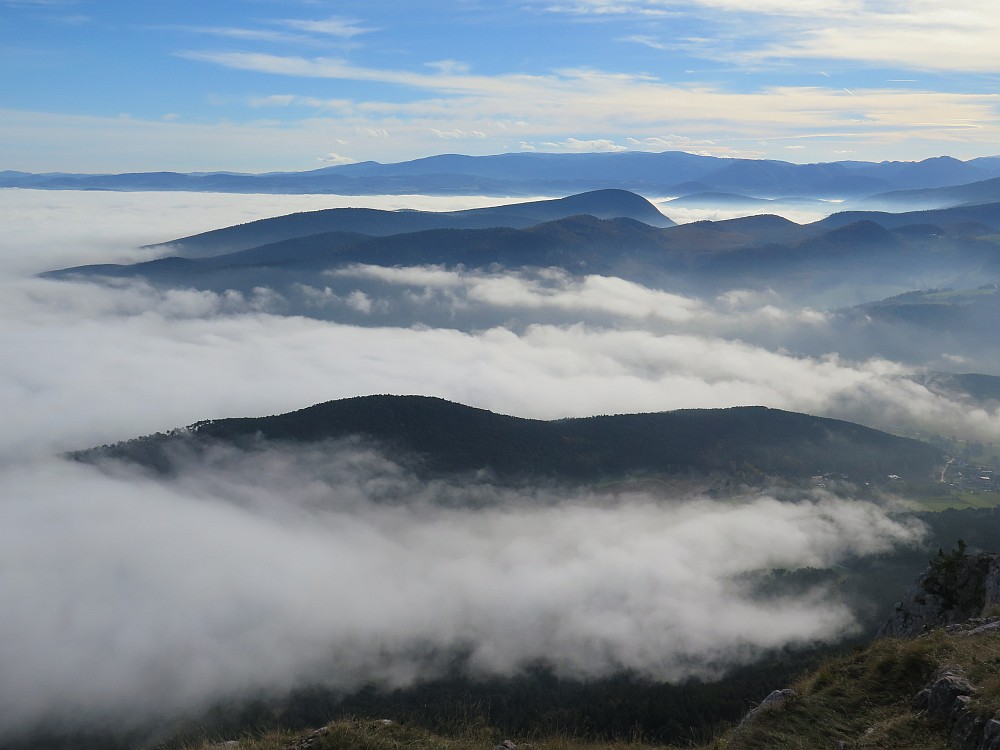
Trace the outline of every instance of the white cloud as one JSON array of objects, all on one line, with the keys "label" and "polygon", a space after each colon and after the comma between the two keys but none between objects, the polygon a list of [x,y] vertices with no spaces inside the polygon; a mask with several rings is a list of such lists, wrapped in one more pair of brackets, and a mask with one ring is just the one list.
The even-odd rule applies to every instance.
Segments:
[{"label": "white cloud", "polygon": [[80,0],[3,0],[5,5],[13,7],[38,8],[63,7],[77,4]]},{"label": "white cloud", "polygon": [[[852,88],[853,97],[834,84],[828,87],[778,87],[739,92],[723,87],[575,69],[536,75],[477,75],[455,71],[435,73],[356,66],[341,60],[227,52],[197,52],[188,56],[212,65],[308,79],[338,79],[368,83],[364,98],[302,96],[281,91],[240,98],[255,109],[300,107],[306,110],[302,119],[204,123],[186,118],[170,121],[58,115],[12,111],[0,112],[0,157],[6,168],[39,171],[229,170],[250,167],[257,171],[308,169],[333,139],[350,140],[357,134],[383,135],[391,130],[392,140],[355,144],[351,155],[358,160],[396,161],[437,152],[441,133],[473,133],[467,148],[479,155],[519,150],[525,143],[538,149],[639,148],[678,148],[717,155],[782,157],[789,138],[808,139],[814,160],[836,159],[835,151],[849,148],[859,158],[876,160],[948,154],[964,159],[992,153],[1000,137],[996,95],[893,88]],[[692,142],[676,141],[662,134],[680,132]],[[411,97],[397,97],[399,85],[410,90]]]},{"label": "white cloud", "polygon": [[344,38],[349,38],[374,31],[374,29],[362,26],[359,20],[333,16],[328,18],[319,20],[285,19],[277,22],[287,27],[311,33]]},{"label": "white cloud", "polygon": [[[549,12],[583,15],[647,16],[670,12],[695,16],[723,31],[703,38],[687,49],[712,59],[775,61],[790,58],[839,59],[856,61],[871,66],[900,66],[904,69],[991,72],[1000,67],[1000,54],[994,42],[1000,30],[1000,19],[990,6],[976,0],[959,0],[944,5],[934,0],[900,0],[890,3],[867,0],[689,0],[678,2],[662,0],[633,0],[627,3],[610,0],[584,0],[571,4],[546,6]],[[651,37],[638,35],[627,40],[648,45]]]},{"label": "white cloud", "polygon": [[319,158],[320,161],[330,165],[339,165],[353,163],[357,161],[351,157],[331,152],[326,155]]},{"label": "white cloud", "polygon": [[691,323],[697,317],[703,320],[713,315],[700,301],[667,292],[650,289],[618,278],[590,275],[578,278],[554,269],[545,269],[535,274],[503,272],[499,273],[452,271],[437,267],[415,267],[355,266],[327,273],[333,277],[374,279],[396,285],[421,287],[424,291],[448,291],[453,303],[464,307],[472,303],[514,310],[564,310],[579,315],[589,312],[602,312],[635,320],[658,319],[675,323]]},{"label": "white cloud", "polygon": [[619,152],[628,150],[627,147],[619,145],[608,139],[592,139],[588,140],[571,137],[561,142],[544,142],[543,145],[553,149],[560,150],[587,152]]},{"label": "white cloud", "polygon": [[[810,22],[800,26],[793,42],[787,41],[788,35],[749,53],[762,58],[797,58],[842,59],[860,61],[872,66],[899,66],[905,69],[991,72],[1000,67],[1000,55],[993,41],[1000,32],[1000,20],[991,8],[975,0],[960,0],[945,6],[930,0],[905,0],[891,4],[872,2],[848,2],[811,8],[780,2],[760,7],[760,12],[780,14],[799,15],[805,10]],[[744,3],[724,3],[723,7],[733,5],[748,9]]]},{"label": "white cloud", "polygon": [[454,60],[442,60],[425,63],[425,66],[432,68],[441,74],[464,74],[470,72],[470,66],[466,63]]},{"label": "white cloud", "polygon": [[662,50],[666,50],[670,49],[669,45],[664,44],[653,37],[642,35],[631,35],[620,39],[619,41],[628,42],[639,44],[655,49]]},{"label": "white cloud", "polygon": [[[664,127],[691,126],[711,141],[726,131],[709,123],[725,123],[729,131],[724,140],[802,136],[831,140],[879,143],[884,159],[886,143],[905,138],[939,139],[941,143],[957,140],[953,131],[960,130],[964,138],[984,139],[997,131],[997,96],[900,89],[853,89],[849,96],[840,88],[802,87],[777,87],[742,93],[701,85],[679,85],[641,75],[610,74],[597,71],[570,69],[544,75],[509,75],[481,76],[457,73],[433,74],[359,67],[328,58],[312,59],[259,54],[188,52],[188,57],[229,67],[292,76],[344,79],[401,85],[434,93],[434,98],[394,104],[389,102],[358,104],[359,110],[407,119],[437,118],[453,123],[448,127],[489,132],[486,122],[506,118],[514,101],[523,120],[530,122],[536,131],[566,134],[586,121],[591,131],[613,133],[662,132]],[[540,137],[539,141],[560,142],[565,139]]]},{"label": "white cloud", "polygon": [[438,138],[445,139],[465,139],[472,138],[481,139],[486,137],[486,134],[480,131],[467,131],[456,128],[448,131],[443,131],[436,128],[431,128],[431,130]]},{"label": "white cloud", "polygon": [[[544,658],[563,676],[598,676],[625,668],[659,681],[716,675],[771,648],[841,639],[854,625],[852,613],[832,592],[817,590],[795,601],[754,599],[738,580],[740,573],[770,567],[828,566],[848,555],[873,554],[918,539],[921,531],[866,503],[819,498],[793,503],[760,498],[743,505],[637,496],[614,500],[542,490],[521,494],[480,484],[422,483],[368,449],[347,444],[300,451],[210,454],[208,463],[189,465],[178,481],[158,481],[117,470],[108,474],[55,460],[0,470],[0,597],[21,603],[0,620],[0,670],[19,679],[0,682],[0,735],[43,720],[70,728],[82,717],[111,720],[119,727],[258,690],[283,691],[306,679],[349,690],[374,682],[395,687],[437,674],[457,649],[468,650],[473,673],[506,674]],[[474,513],[454,507],[469,500],[479,506]]]},{"label": "white cloud", "polygon": [[628,141],[631,145],[666,150],[685,150],[689,151],[693,149],[714,146],[714,142],[710,140],[694,138],[682,135],[669,134],[647,137],[639,139],[629,137]]},{"label": "white cloud", "polygon": [[588,15],[605,16],[631,15],[644,16],[663,16],[672,15],[667,5],[656,0],[629,0],[622,2],[615,0],[581,0],[581,1],[569,4],[548,5],[544,8],[551,12],[584,16]]},{"label": "white cloud", "polygon": [[200,34],[252,41],[279,43],[294,43],[301,44],[309,41],[308,36],[287,33],[279,30],[262,28],[258,29],[235,27],[180,27],[183,31]]},{"label": "white cloud", "polygon": [[372,299],[365,293],[359,290],[355,290],[346,298],[346,304],[353,309],[366,314],[370,314],[374,307]]},{"label": "white cloud", "polygon": [[374,30],[363,26],[356,20],[337,17],[331,17],[326,19],[315,20],[301,19],[281,19],[262,22],[259,27],[252,28],[240,26],[168,26],[163,28],[191,33],[227,38],[270,43],[314,46],[322,40],[330,37],[347,40]]},{"label": "white cloud", "polygon": [[246,101],[253,108],[272,107],[281,107],[296,106],[314,109],[348,113],[354,109],[354,103],[346,99],[307,97],[308,96],[281,94],[251,97]]}]

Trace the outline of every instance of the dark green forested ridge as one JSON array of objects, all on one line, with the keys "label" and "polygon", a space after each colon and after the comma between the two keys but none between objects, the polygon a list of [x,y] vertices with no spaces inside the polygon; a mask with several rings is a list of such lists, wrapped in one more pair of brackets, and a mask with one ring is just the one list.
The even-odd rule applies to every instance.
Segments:
[{"label": "dark green forested ridge", "polygon": [[391,452],[418,456],[421,469],[432,474],[488,470],[503,479],[546,477],[559,480],[590,481],[628,477],[726,473],[747,481],[774,475],[798,479],[831,472],[856,481],[879,481],[891,474],[925,480],[945,458],[938,448],[852,423],[762,407],[742,407],[601,416],[544,421],[503,415],[431,397],[378,395],[331,401],[292,412],[268,417],[223,419],[196,423],[187,430],[147,437],[76,454],[79,459],[118,457],[169,470],[169,446],[177,441],[192,440],[197,444],[216,441],[249,446],[258,441],[312,441],[335,440],[357,435],[373,439]]}]

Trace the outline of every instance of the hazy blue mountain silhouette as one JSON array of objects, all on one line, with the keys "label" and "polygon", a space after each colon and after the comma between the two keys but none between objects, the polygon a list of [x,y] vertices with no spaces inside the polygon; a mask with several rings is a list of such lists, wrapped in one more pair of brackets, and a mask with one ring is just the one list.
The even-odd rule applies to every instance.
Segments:
[{"label": "hazy blue mountain silhouette", "polygon": [[977,223],[988,227],[995,231],[1000,229],[1000,201],[981,204],[938,209],[918,210],[894,213],[883,211],[847,211],[835,213],[813,224],[815,228],[828,229],[843,226],[861,220],[871,221],[889,229],[894,229],[914,225],[935,225],[942,228],[971,223]]},{"label": "hazy blue mountain silhouette", "polygon": [[1000,177],[1000,162],[989,157],[964,162],[945,156],[917,162],[835,162],[820,164],[797,164],[775,160],[730,159],[670,151],[566,154],[523,153],[486,156],[440,155],[392,164],[372,162],[333,166],[310,171],[256,174],[163,172],[95,175],[55,173],[0,172],[0,187],[27,187],[39,189],[132,190],[172,190],[269,193],[408,194],[557,195],[606,188],[626,189],[654,196],[676,196],[708,191],[738,193],[750,196],[862,197],[887,191],[941,187]]},{"label": "hazy blue mountain silhouette", "polygon": [[[591,215],[571,216],[522,228],[438,229],[373,236],[356,232],[330,231],[256,244],[266,238],[333,225],[352,226],[373,222],[387,232],[411,222],[449,222],[453,215],[337,209],[276,218],[220,230],[163,245],[166,250],[190,250],[197,256],[214,248],[257,244],[244,250],[205,257],[171,257],[139,264],[82,266],[48,273],[56,279],[71,276],[142,278],[158,286],[188,286],[211,290],[271,288],[283,293],[303,284],[323,287],[333,282],[322,273],[356,264],[387,266],[439,266],[481,269],[560,268],[572,274],[612,275],[689,294],[711,294],[734,288],[779,288],[791,298],[815,306],[828,307],[876,300],[905,291],[942,286],[973,286],[1000,281],[1000,257],[990,235],[1000,229],[1000,203],[980,206],[899,214],[876,212],[844,212],[804,226],[776,216],[764,215],[659,228],[629,218],[599,219]],[[513,220],[530,222],[536,214],[614,198],[611,213],[655,211],[644,199],[617,190],[556,201],[515,206]],[[484,209],[461,213],[456,220],[491,223],[502,214]],[[297,314],[324,315],[323,311],[290,309]]]},{"label": "hazy blue mountain silhouette", "polygon": [[1000,202],[1000,177],[964,184],[934,188],[893,191],[875,195],[865,201],[866,205],[881,206],[888,208],[910,207],[924,209],[943,208]]},{"label": "hazy blue mountain silhouette", "polygon": [[356,208],[340,208],[298,213],[261,220],[211,231],[162,243],[173,254],[189,257],[204,257],[222,254],[305,236],[334,232],[384,236],[433,229],[461,229],[507,227],[522,228],[570,216],[585,214],[601,218],[631,218],[651,226],[666,227],[675,224],[644,197],[626,191],[609,189],[588,192],[563,198],[449,212],[411,211],[396,211]]}]

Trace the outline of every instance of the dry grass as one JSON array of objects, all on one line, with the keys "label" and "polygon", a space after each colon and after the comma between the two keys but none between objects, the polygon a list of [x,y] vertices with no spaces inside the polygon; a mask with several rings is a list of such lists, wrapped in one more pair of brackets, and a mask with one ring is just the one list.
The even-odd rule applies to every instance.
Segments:
[{"label": "dry grass", "polygon": [[760,748],[779,750],[811,750],[824,747],[837,747],[840,741],[850,748],[907,748],[911,750],[947,750],[947,728],[936,719],[910,709],[911,699],[939,668],[947,664],[961,667],[976,687],[973,709],[990,716],[1000,714],[1000,634],[988,633],[974,636],[940,631],[912,640],[887,639],[874,642],[866,648],[828,662],[793,685],[799,696],[782,708],[764,713],[746,731],[721,738],[708,747],[730,750],[749,750]]},{"label": "dry grass", "polygon": [[[334,722],[315,732],[293,733],[272,732],[258,737],[247,737],[239,740],[217,741],[185,746],[184,750],[491,750],[505,739],[494,730],[476,727],[457,736],[442,736],[417,727],[368,719],[346,719]],[[636,742],[608,742],[586,741],[564,737],[534,738],[527,742],[512,738],[518,750],[649,750],[652,746]]]},{"label": "dry grass", "polygon": [[[722,734],[701,750],[808,750],[837,747],[840,742],[851,748],[906,748],[910,750],[947,750],[947,729],[941,722],[909,708],[912,698],[940,667],[947,664],[961,667],[975,686],[974,709],[985,715],[1000,715],[1000,633],[986,633],[974,636],[940,631],[912,640],[884,639],[842,657],[828,661],[792,685],[798,696],[783,706],[765,710],[742,732]],[[475,723],[455,735],[439,735],[418,727],[367,719],[337,720],[316,733],[274,733],[232,741],[185,746],[184,750],[490,750],[506,739],[495,730]],[[511,738],[519,750],[649,750],[654,746],[638,741],[603,742],[556,736],[552,737]]]}]

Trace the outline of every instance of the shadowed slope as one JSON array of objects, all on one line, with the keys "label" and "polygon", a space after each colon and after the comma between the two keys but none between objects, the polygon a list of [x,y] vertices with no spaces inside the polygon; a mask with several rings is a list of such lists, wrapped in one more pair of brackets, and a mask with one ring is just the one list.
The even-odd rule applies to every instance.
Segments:
[{"label": "shadowed slope", "polygon": [[487,469],[508,480],[536,477],[588,481],[637,475],[672,476],[720,471],[749,478],[773,475],[801,478],[820,472],[841,472],[856,479],[879,480],[892,473],[923,479],[944,459],[937,448],[847,422],[758,407],[663,412],[543,421],[506,416],[434,398],[415,396],[368,396],[328,402],[278,416],[216,420],[194,424],[185,432],[154,436],[77,454],[80,458],[120,457],[170,471],[172,443],[193,438],[197,445],[218,441],[251,447],[258,440],[308,442],[340,439],[358,435],[373,439],[392,451],[419,456],[423,468],[432,473],[466,472]]},{"label": "shadowed slope", "polygon": [[574,215],[586,214],[601,218],[627,217],[657,227],[673,226],[673,222],[641,196],[622,190],[598,190],[564,198],[450,212],[403,211],[355,208],[340,208],[300,213],[260,220],[173,240],[154,246],[167,248],[172,254],[190,257],[205,257],[233,252],[276,242],[328,232],[356,233],[382,236],[445,228],[462,229],[504,227],[521,228]]}]

